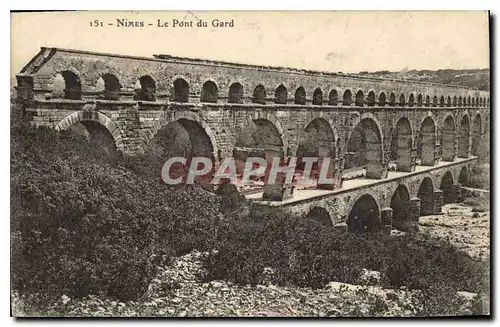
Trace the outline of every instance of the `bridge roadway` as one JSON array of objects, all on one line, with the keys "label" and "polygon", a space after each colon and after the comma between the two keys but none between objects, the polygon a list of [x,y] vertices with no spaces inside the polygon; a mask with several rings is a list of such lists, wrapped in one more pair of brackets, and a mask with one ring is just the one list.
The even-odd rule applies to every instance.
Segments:
[{"label": "bridge roadway", "polygon": [[[358,178],[344,181],[340,187],[334,190],[314,189],[294,189],[292,197],[281,201],[269,201],[263,199],[263,192],[256,192],[246,195],[247,200],[251,200],[253,215],[259,217],[268,214],[273,211],[278,210],[305,216],[313,210],[320,210],[327,214],[332,224],[345,222],[354,210],[358,212],[369,208],[371,203],[362,200],[370,197],[374,200],[380,221],[386,225],[390,223],[386,220],[398,214],[394,199],[401,197],[397,194],[406,194],[401,200],[408,203],[409,211],[405,218],[418,222],[418,218],[423,215],[440,213],[443,202],[457,201],[460,197],[461,186],[468,186],[470,169],[478,157],[458,158],[452,162],[440,161],[435,166],[426,166],[416,165],[414,172],[389,171],[386,179]],[[452,184],[448,186],[450,174],[452,178]],[[427,184],[432,187],[426,189]]]}]

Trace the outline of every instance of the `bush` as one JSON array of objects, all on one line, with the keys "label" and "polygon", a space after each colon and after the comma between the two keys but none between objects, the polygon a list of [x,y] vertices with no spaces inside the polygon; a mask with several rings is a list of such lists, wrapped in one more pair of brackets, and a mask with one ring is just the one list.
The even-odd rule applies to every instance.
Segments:
[{"label": "bush", "polygon": [[220,238],[217,247],[218,252],[207,257],[205,265],[209,272],[208,279],[226,279],[242,284],[257,284],[262,281],[264,267],[270,267],[275,271],[273,283],[281,285],[295,285],[316,288],[324,287],[330,281],[356,283],[362,269],[381,271],[385,277],[381,280],[380,284],[391,287],[405,286],[418,289],[429,289],[436,286],[447,286],[457,290],[474,291],[480,288],[484,280],[484,274],[479,261],[458,250],[450,242],[430,238],[426,236],[410,235],[395,237],[379,233],[357,235],[339,232],[314,221],[283,214],[277,214],[261,221],[246,219],[228,221],[220,233]]},{"label": "bush", "polygon": [[489,190],[490,188],[491,173],[490,164],[488,163],[486,164],[479,164],[472,166],[470,177],[470,182],[471,187],[476,188]]},{"label": "bush", "polygon": [[53,296],[84,296],[88,294],[103,294],[125,300],[138,298],[144,293],[153,277],[154,266],[161,263],[177,253],[184,253],[198,247],[202,250],[211,247],[217,234],[219,198],[195,187],[169,187],[157,180],[144,178],[119,165],[119,160],[113,160],[102,149],[83,137],[69,133],[65,135],[53,130],[16,125],[12,127],[11,180],[12,281],[14,289]]}]

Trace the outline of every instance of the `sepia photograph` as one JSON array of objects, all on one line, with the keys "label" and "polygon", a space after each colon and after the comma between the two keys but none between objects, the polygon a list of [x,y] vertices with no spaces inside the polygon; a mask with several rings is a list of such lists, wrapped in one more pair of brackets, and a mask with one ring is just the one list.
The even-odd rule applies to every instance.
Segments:
[{"label": "sepia photograph", "polygon": [[220,318],[366,318],[491,317],[490,127],[490,12],[482,11],[185,11],[73,11],[11,12],[10,105],[10,307],[11,317]]}]

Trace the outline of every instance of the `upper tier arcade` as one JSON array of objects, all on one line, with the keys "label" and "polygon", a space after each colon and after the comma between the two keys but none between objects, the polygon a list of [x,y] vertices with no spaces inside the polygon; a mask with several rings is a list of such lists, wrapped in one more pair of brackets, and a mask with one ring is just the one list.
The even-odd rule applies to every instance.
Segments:
[{"label": "upper tier arcade", "polygon": [[402,80],[373,78],[337,73],[252,65],[175,57],[167,55],[156,55],[152,58],[127,56],[56,48],[41,48],[40,52],[27,64],[17,76],[19,93],[26,92],[25,96],[38,100],[62,99],[73,100],[89,100],[96,99],[118,101],[213,103],[223,103],[280,105],[357,106],[442,107],[489,107],[489,92],[472,89],[462,86]]}]

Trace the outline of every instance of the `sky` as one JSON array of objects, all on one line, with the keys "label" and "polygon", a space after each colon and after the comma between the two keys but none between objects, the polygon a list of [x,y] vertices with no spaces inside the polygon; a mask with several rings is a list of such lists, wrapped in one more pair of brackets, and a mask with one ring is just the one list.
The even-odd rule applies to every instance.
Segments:
[{"label": "sky", "polygon": [[[150,57],[154,54],[168,54],[178,56],[273,66],[282,66],[344,73],[381,70],[398,71],[408,69],[452,69],[489,68],[489,30],[488,13],[484,11],[395,11],[391,12],[375,11],[307,11],[299,12],[283,11],[265,12],[261,11],[237,12],[192,12],[182,11],[104,12],[11,13],[11,78],[44,46],[65,48]],[[118,18],[144,23],[145,27],[116,27]],[[234,23],[234,27],[214,27],[210,24],[215,19]],[[174,19],[188,23],[192,21],[193,27],[171,27]],[[103,26],[93,27],[89,23],[95,20],[103,22]],[[207,22],[208,27],[195,27],[199,20]],[[158,27],[158,19],[161,24],[168,23],[169,27]]]}]

